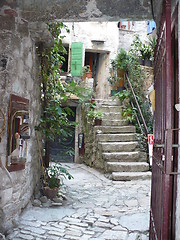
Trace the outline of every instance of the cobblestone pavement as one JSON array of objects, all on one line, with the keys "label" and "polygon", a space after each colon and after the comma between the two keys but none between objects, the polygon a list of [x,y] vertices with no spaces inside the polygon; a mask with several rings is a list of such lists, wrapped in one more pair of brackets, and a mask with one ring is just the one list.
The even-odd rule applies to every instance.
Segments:
[{"label": "cobblestone pavement", "polygon": [[150,190],[150,180],[142,180],[126,182],[114,182],[104,177],[104,175],[82,164],[68,164],[70,167],[69,171],[74,177],[74,179],[70,181],[66,180],[65,183],[67,186],[67,200],[63,202],[63,206],[47,208],[33,207],[31,206],[24,211],[20,219],[18,227],[14,228],[7,238],[9,240],[35,240],[33,239],[39,240],[44,239],[51,240],[62,240],[60,239],[77,240],[148,240],[149,216]]}]

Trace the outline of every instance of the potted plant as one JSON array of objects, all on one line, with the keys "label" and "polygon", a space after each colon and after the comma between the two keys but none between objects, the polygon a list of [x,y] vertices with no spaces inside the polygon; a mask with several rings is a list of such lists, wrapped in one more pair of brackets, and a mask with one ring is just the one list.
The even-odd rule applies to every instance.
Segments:
[{"label": "potted plant", "polygon": [[145,44],[143,44],[140,50],[142,59],[144,60],[144,65],[147,66],[152,66],[152,60],[151,62],[152,54],[152,50],[150,46]]},{"label": "potted plant", "polygon": [[126,90],[122,90],[124,91],[121,91],[116,95],[119,99],[121,103],[122,107],[122,117],[127,121],[131,123],[135,120],[135,108],[132,107],[130,101],[131,103],[131,95],[132,95],[130,91]]},{"label": "potted plant", "polygon": [[111,61],[110,74],[110,78],[109,76],[108,80],[112,86],[111,95],[112,96],[114,96],[119,91],[124,89],[124,76],[126,69],[127,71],[129,59],[127,52],[123,49],[121,48],[118,54],[117,55],[116,59]]},{"label": "potted plant", "polygon": [[92,78],[92,72],[90,68],[90,65],[85,65],[87,66],[83,66],[81,70],[81,75],[83,80],[85,80],[86,76],[88,78]]},{"label": "potted plant", "polygon": [[98,126],[101,125],[102,125],[102,119],[104,115],[103,111],[101,110],[95,110],[94,126],[95,124],[97,126],[98,124]]},{"label": "potted plant", "polygon": [[134,58],[137,58],[140,65],[144,65],[144,58],[143,60],[141,54],[140,49],[142,49],[142,41],[140,39],[139,35],[136,35],[131,45],[131,48],[129,52],[131,56],[134,56]]},{"label": "potted plant", "polygon": [[117,79],[118,81],[117,74],[117,68],[115,60],[112,60],[111,62],[111,66],[109,71],[110,75],[107,79],[111,85],[112,87],[111,92],[111,96],[113,96],[118,92],[117,85]]},{"label": "potted plant", "polygon": [[53,164],[46,168],[45,173],[44,185],[43,190],[43,194],[49,198],[50,199],[52,199],[56,197],[59,189],[62,184],[63,184],[63,179],[61,178],[66,178],[66,176],[69,180],[73,178],[73,176],[69,173],[67,169],[60,164]]},{"label": "potted plant", "polygon": [[94,125],[101,125],[102,121],[102,119],[104,115],[103,111],[99,109],[97,109],[96,102],[92,102],[91,104],[90,102],[89,111],[87,113],[87,119],[91,120]]},{"label": "potted plant", "polygon": [[87,118],[91,120],[94,124],[95,125],[101,125],[103,116],[104,115],[102,110],[96,110],[90,109],[87,113]]},{"label": "potted plant", "polygon": [[122,69],[125,71],[127,70],[129,59],[127,52],[123,49],[122,50],[122,47],[117,55],[115,62],[116,61],[117,68]]}]

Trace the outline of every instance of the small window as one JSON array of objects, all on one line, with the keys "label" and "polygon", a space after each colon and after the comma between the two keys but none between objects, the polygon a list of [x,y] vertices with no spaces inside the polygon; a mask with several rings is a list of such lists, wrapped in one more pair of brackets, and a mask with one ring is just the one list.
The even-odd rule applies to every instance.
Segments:
[{"label": "small window", "polygon": [[66,53],[62,55],[64,58],[64,60],[61,66],[62,73],[67,73],[68,71],[68,66],[69,52],[69,46],[64,46],[64,47],[66,51]]}]

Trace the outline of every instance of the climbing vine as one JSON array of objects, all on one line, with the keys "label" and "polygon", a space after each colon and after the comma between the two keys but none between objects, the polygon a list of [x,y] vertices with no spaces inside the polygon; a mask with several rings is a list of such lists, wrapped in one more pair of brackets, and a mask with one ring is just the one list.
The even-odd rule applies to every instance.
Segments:
[{"label": "climbing vine", "polygon": [[42,113],[36,130],[40,131],[43,135],[45,140],[45,145],[46,153],[45,160],[47,167],[49,160],[49,142],[54,141],[57,136],[62,136],[64,139],[72,135],[72,129],[75,128],[78,123],[74,121],[70,121],[68,117],[72,115],[73,117],[74,113],[70,108],[66,106],[66,102],[70,99],[72,94],[76,95],[79,99],[79,103],[85,100],[83,99],[89,98],[89,91],[83,88],[80,88],[76,82],[72,78],[69,82],[62,81],[61,76],[61,66],[65,60],[63,55],[65,54],[66,50],[63,46],[62,41],[64,37],[61,33],[63,28],[68,32],[69,32],[68,28],[61,22],[50,22],[48,26],[54,40],[54,45],[50,48],[45,48],[40,44],[38,48],[38,52],[40,59],[40,71],[41,89],[41,93]]},{"label": "climbing vine", "polygon": [[[151,133],[153,132],[153,118],[152,113],[150,110],[150,105],[149,100],[146,96],[145,90],[145,74],[141,67],[139,63],[140,52],[142,45],[137,35],[131,46],[130,51],[125,54],[125,61],[122,62],[126,65],[122,67],[124,67],[134,90],[136,97],[143,115],[148,129],[148,132]],[[123,105],[122,110],[122,116],[127,120],[136,126],[136,132],[139,134],[138,137],[140,144],[140,148],[147,151],[147,138],[143,124],[141,118],[137,109],[135,101],[127,82],[125,82],[125,89],[116,94],[119,98]],[[122,53],[121,49],[115,60],[116,68],[121,67],[122,58],[121,60]],[[138,125],[137,117],[140,120]],[[143,47],[144,49],[144,44]]]}]

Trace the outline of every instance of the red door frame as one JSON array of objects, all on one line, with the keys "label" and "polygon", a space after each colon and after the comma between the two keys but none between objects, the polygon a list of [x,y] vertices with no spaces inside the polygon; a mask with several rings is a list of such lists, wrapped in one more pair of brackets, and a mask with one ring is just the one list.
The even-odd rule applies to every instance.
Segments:
[{"label": "red door frame", "polygon": [[175,203],[176,197],[176,178],[174,172],[177,171],[175,160],[172,161],[172,155],[176,155],[174,150],[172,150],[172,144],[177,142],[175,131],[173,129],[176,125],[174,121],[175,117],[174,104],[176,100],[173,95],[174,89],[174,80],[176,80],[178,85],[178,75],[171,70],[178,68],[177,58],[175,63],[173,60],[174,53],[171,51],[178,51],[173,48],[171,37],[174,35],[171,32],[171,0],[164,0],[163,13],[158,35],[155,57],[155,69],[154,67],[155,81],[156,102],[155,113],[154,143],[154,155],[152,169],[151,205],[150,218],[150,239],[166,240],[175,239],[175,215],[176,207]]}]

